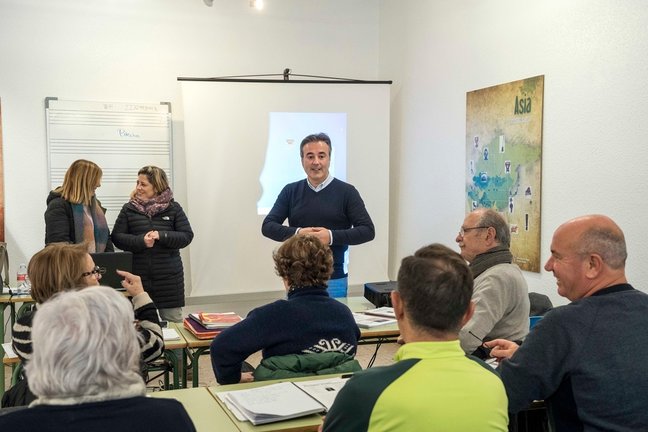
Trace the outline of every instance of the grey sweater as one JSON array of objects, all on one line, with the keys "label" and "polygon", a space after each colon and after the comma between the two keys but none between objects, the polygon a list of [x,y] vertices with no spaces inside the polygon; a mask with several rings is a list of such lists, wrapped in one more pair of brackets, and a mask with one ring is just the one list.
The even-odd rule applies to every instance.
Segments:
[{"label": "grey sweater", "polygon": [[529,332],[529,301],[527,284],[518,265],[505,263],[493,266],[475,278],[472,301],[476,303],[475,312],[472,318],[460,331],[460,343],[466,353],[470,354],[481,345],[481,340],[490,340],[498,338],[502,338],[514,341],[522,341]]}]

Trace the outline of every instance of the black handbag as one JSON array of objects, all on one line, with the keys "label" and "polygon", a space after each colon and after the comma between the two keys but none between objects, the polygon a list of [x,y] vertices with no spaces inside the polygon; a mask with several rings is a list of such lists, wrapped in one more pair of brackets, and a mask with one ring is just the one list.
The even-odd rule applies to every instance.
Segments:
[{"label": "black handbag", "polygon": [[24,406],[28,405],[37,398],[35,396],[29,389],[27,379],[23,378],[4,393],[1,404],[3,408],[9,407]]},{"label": "black handbag", "polygon": [[9,264],[7,246],[6,242],[0,242],[0,286],[9,287],[9,277],[8,279]]}]

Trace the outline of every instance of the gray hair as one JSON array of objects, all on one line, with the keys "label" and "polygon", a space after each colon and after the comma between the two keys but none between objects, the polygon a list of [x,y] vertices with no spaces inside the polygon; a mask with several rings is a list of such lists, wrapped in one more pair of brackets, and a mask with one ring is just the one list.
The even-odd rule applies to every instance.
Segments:
[{"label": "gray hair", "polygon": [[626,245],[624,235],[621,230],[614,230],[608,227],[595,226],[583,232],[576,246],[577,252],[582,258],[592,253],[600,255],[604,262],[613,269],[619,269],[624,267],[627,257]]},{"label": "gray hair", "polygon": [[481,218],[479,222],[479,226],[492,227],[496,230],[496,238],[500,245],[510,248],[510,229],[505,219],[497,212],[491,209],[481,210]]},{"label": "gray hair", "polygon": [[40,306],[34,317],[32,332],[33,357],[25,367],[31,391],[41,399],[105,400],[145,393],[145,385],[139,372],[140,350],[137,332],[134,324],[134,315],[132,307],[123,295],[108,287],[92,287],[76,291],[61,292]]}]

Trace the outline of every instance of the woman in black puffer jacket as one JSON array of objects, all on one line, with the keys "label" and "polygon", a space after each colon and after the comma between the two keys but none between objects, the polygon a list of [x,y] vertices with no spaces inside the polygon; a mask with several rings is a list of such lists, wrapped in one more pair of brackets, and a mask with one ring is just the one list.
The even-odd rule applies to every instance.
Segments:
[{"label": "woman in black puffer jacket", "polygon": [[133,273],[140,276],[145,290],[158,308],[161,319],[176,322],[182,322],[182,307],[185,303],[184,290],[184,272],[179,250],[189,245],[193,238],[193,232],[189,222],[182,208],[173,198],[165,172],[160,168],[153,166],[147,166],[139,170],[136,187],[131,196],[131,200],[123,206],[112,230],[112,240],[116,247],[133,253]]}]

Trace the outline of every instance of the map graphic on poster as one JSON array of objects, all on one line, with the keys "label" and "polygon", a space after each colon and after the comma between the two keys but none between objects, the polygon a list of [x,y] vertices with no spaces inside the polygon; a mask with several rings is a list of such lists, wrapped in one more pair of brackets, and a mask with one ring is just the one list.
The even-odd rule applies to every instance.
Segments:
[{"label": "map graphic on poster", "polygon": [[511,232],[511,250],[514,256],[514,261],[521,269],[534,272],[540,272],[541,166],[544,76],[538,76],[467,93],[466,150],[466,213],[481,207],[495,209],[508,221]]}]

